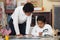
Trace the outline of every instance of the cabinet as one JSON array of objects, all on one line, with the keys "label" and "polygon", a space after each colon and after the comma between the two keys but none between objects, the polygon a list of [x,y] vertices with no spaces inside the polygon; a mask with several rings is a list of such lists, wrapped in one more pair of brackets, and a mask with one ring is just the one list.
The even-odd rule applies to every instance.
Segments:
[{"label": "cabinet", "polygon": [[52,27],[52,13],[50,12],[34,12],[32,16],[32,20],[31,25],[32,26],[36,25],[36,16],[39,16],[40,15],[45,17],[46,19],[46,23],[51,25]]}]

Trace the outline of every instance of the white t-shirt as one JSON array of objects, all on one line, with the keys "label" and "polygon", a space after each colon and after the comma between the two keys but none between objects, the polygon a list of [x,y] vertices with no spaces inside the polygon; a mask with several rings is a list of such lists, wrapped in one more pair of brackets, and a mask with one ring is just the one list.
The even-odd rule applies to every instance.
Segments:
[{"label": "white t-shirt", "polygon": [[39,32],[43,32],[42,36],[43,36],[47,34],[52,36],[53,35],[52,28],[49,24],[45,24],[43,28],[41,28],[37,25],[34,27],[31,33],[33,36],[39,36]]},{"label": "white t-shirt", "polygon": [[24,12],[23,11],[23,6],[20,6],[16,8],[14,12],[11,16],[13,20],[14,27],[16,32],[16,34],[20,34],[18,24],[21,24],[25,22],[26,20],[26,34],[29,34],[30,26],[32,17],[32,13],[30,16],[26,16]]}]

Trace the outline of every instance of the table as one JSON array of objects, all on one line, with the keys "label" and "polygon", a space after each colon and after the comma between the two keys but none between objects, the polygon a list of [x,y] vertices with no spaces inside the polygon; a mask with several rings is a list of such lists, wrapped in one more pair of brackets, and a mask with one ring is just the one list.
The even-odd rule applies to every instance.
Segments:
[{"label": "table", "polygon": [[[24,37],[18,38],[15,36],[10,36],[9,40],[60,40],[60,36],[50,37]],[[0,38],[0,40],[4,40],[4,38]]]},{"label": "table", "polygon": [[20,38],[15,37],[11,37],[10,40],[60,40],[60,36],[50,37],[27,37],[29,36]]}]

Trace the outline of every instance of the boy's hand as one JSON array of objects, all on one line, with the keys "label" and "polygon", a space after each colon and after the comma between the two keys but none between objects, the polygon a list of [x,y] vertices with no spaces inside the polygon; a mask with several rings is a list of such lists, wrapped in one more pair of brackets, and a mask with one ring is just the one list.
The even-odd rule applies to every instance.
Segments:
[{"label": "boy's hand", "polygon": [[21,34],[16,35],[17,38],[20,38],[24,36]]},{"label": "boy's hand", "polygon": [[30,34],[26,34],[25,37],[32,37],[32,35]]},{"label": "boy's hand", "polygon": [[42,32],[39,32],[39,36],[42,36]]},{"label": "boy's hand", "polygon": [[15,36],[21,36],[23,34],[18,34]]}]

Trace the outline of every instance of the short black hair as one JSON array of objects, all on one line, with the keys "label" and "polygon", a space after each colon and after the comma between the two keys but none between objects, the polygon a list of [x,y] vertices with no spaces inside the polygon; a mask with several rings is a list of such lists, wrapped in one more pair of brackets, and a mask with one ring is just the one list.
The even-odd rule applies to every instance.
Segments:
[{"label": "short black hair", "polygon": [[41,21],[45,23],[46,22],[46,18],[43,16],[38,16],[37,19],[37,21]]},{"label": "short black hair", "polygon": [[23,8],[23,11],[26,12],[33,12],[34,11],[34,7],[32,3],[26,3]]}]

